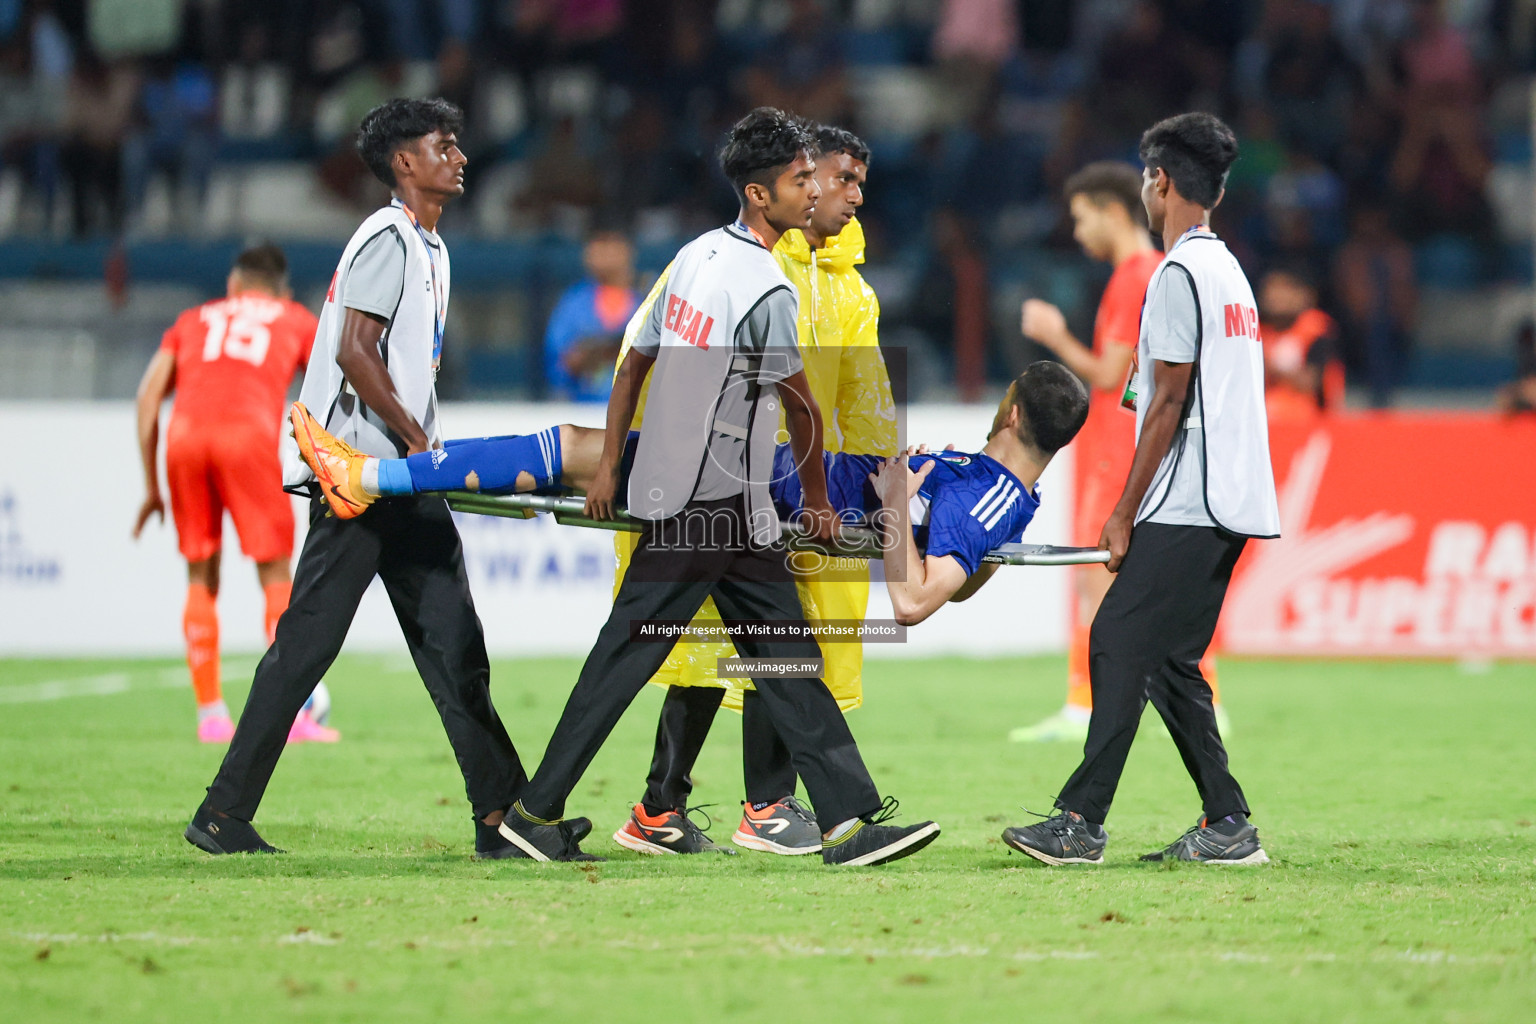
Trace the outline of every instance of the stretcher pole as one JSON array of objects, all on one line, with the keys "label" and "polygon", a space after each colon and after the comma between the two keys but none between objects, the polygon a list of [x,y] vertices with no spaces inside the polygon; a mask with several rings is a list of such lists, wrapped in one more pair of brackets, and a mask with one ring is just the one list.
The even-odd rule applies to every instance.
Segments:
[{"label": "stretcher pole", "polygon": [[[640,532],[644,522],[622,512],[616,520],[596,520],[585,516],[584,501],[579,497],[530,494],[493,495],[464,491],[439,492],[453,510],[463,513],[527,519],[542,513],[552,515],[558,524],[626,532]],[[1018,543],[999,546],[983,556],[983,562],[1007,565],[1052,566],[1103,563],[1108,561],[1109,553],[1101,549]],[[793,550],[808,550],[836,556],[866,559],[881,558],[882,550],[878,535],[868,527],[846,526],[841,531],[841,542],[835,546],[823,545],[803,537],[797,524],[786,524],[786,530],[794,534],[787,544]]]}]

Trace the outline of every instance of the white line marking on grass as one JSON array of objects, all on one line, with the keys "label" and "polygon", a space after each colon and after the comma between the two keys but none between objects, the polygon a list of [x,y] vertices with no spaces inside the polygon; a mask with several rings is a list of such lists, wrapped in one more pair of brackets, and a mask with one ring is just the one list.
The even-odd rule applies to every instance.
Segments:
[{"label": "white line marking on grass", "polygon": [[205,940],[196,937],[168,936],[156,932],[122,933],[109,932],[98,935],[85,935],[74,933],[11,933],[17,937],[27,941],[53,944],[90,943],[144,942],[170,946],[185,946]]},{"label": "white line marking on grass", "polygon": [[308,944],[326,946],[334,946],[338,944],[338,940],[310,931],[305,931],[282,936],[277,940],[278,944]]},{"label": "white line marking on grass", "polygon": [[[115,672],[97,675],[48,680],[42,682],[0,687],[0,704],[40,703],[79,697],[117,695],[131,690],[174,689],[189,687],[187,670],[183,667],[161,669],[152,673]],[[246,664],[226,666],[221,679],[224,683],[248,681],[255,664],[250,663],[248,672]]]},{"label": "white line marking on grass", "polygon": [[[865,956],[879,958],[909,959],[986,958],[995,955],[991,948],[962,945],[941,947],[914,947],[899,949],[845,946],[833,947],[813,946],[790,942],[779,942],[778,947],[782,953],[794,956],[822,957]],[[1023,951],[995,954],[1006,958],[1018,961],[1074,960],[1093,960],[1101,957],[1097,951],[1052,950],[1048,951]]]},{"label": "white line marking on grass", "polygon": [[70,679],[56,680],[0,688],[0,704],[46,702],[75,697],[108,695],[125,692],[129,689],[131,677],[128,673],[118,672]]},{"label": "white line marking on grass", "polygon": [[1436,966],[1453,964],[1460,965],[1478,965],[1485,964],[1502,965],[1510,958],[1497,954],[1489,954],[1465,956],[1439,951],[1421,951],[1407,950],[1397,955],[1396,959],[1412,963]]},{"label": "white line marking on grass", "polygon": [[[79,697],[116,695],[135,690],[190,688],[187,668],[179,666],[154,670],[142,669],[136,672],[117,672],[49,680],[40,682],[0,687],[0,705],[13,704],[40,703]],[[258,662],[249,658],[224,662],[221,673],[221,683],[249,683]]]},{"label": "white line marking on grass", "polygon": [[[970,945],[897,947],[823,946],[779,940],[761,943],[767,956],[810,957],[870,957],[883,960],[986,959],[1035,963],[1053,961],[1101,961],[1111,964],[1139,963],[1166,958],[1167,951],[1128,950],[1105,953],[1094,950],[1027,950],[1009,951]],[[1309,963],[1382,964],[1410,964],[1418,966],[1470,968],[1536,965],[1536,956],[1515,954],[1455,954],[1442,951],[1409,949],[1393,953],[1369,951],[1258,954],[1226,950],[1184,950],[1178,959],[1283,966]],[[177,948],[197,944],[244,945],[246,936],[226,934],[203,936],[166,935],[156,932],[86,934],[12,931],[1,935],[26,942],[56,945],[79,944],[140,943]],[[525,944],[517,939],[498,936],[449,937],[419,936],[409,940],[418,947],[452,951],[518,947]],[[258,941],[284,945],[338,946],[344,940],[311,930]],[[674,955],[679,947],[659,942],[641,943],[628,939],[616,939],[601,943],[606,949]],[[395,949],[401,941],[376,938],[360,943],[360,949]]]},{"label": "white line marking on grass", "polygon": [[1081,951],[1053,950],[1046,952],[1022,951],[1012,954],[1010,958],[1017,961],[1025,961],[1034,962],[1050,960],[1064,960],[1075,961],[1094,960],[1099,958],[1100,954],[1095,951]]}]

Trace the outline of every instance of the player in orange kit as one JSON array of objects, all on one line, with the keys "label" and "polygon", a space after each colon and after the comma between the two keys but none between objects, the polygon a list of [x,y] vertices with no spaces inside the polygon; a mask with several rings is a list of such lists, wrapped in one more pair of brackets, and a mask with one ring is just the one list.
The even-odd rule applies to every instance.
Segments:
[{"label": "player in orange kit", "polygon": [[[1022,309],[1022,333],[1050,350],[1090,386],[1090,413],[1075,445],[1076,508],[1072,543],[1093,548],[1124,487],[1135,451],[1135,416],[1132,409],[1121,408],[1138,342],[1141,312],[1149,281],[1163,258],[1148,233],[1140,172],[1131,165],[1113,160],[1088,165],[1069,178],[1063,190],[1074,225],[1074,238],[1091,258],[1111,263],[1114,270],[1099,303],[1091,349],[1073,337],[1059,308],[1040,299],[1028,299]],[[1071,645],[1069,650],[1067,703],[1061,710],[1037,724],[1012,730],[1010,739],[1021,742],[1062,740],[1082,742],[1086,737],[1092,704],[1088,662],[1088,638],[1094,615],[1113,578],[1101,565],[1081,566],[1074,573],[1076,596]],[[1209,655],[1200,665],[1215,695],[1223,729],[1226,716],[1220,706],[1213,659]]]},{"label": "player in orange kit", "polygon": [[[203,742],[228,742],[235,729],[221,692],[217,609],[224,511],[230,511],[244,554],[255,561],[265,600],[265,625],[268,642],[289,598],[294,521],[289,497],[282,491],[278,435],[290,381],[306,364],[318,322],[312,313],[291,299],[283,250],[268,243],[241,251],[228,277],[226,297],[185,311],[165,335],[140,384],[137,405],[138,436],[147,490],[132,533],[136,539],[151,516],[165,517],[157,466],[160,403],[174,391],[176,396],[167,430],[166,467],[173,516],[189,579],[183,622],[188,662],[198,706],[198,737]],[[301,712],[289,739],[332,741],[340,737]]]}]

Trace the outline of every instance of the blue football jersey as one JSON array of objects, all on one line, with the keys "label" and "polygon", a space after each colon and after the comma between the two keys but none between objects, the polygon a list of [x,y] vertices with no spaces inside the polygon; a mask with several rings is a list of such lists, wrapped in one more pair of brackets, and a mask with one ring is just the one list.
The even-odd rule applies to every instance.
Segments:
[{"label": "blue football jersey", "polygon": [[1039,506],[1038,493],[1027,490],[1017,478],[999,462],[984,454],[947,451],[912,457],[908,463],[915,472],[926,460],[936,463],[914,499],[910,510],[917,542],[928,556],[954,556],[970,575],[980,568],[984,554],[1002,544],[1018,542]]},{"label": "blue football jersey", "polygon": [[[999,462],[984,454],[947,451],[911,457],[908,466],[916,472],[926,460],[936,463],[911,504],[910,515],[917,544],[929,556],[954,556],[970,575],[978,569],[986,552],[1002,544],[1018,542],[1039,505],[1038,494],[1025,489],[1021,482]],[[869,517],[879,509],[880,501],[868,479],[883,460],[878,456],[847,453],[824,453],[829,498],[834,510]],[[802,496],[789,445],[779,445],[770,489],[781,516],[787,517],[800,508]]]}]

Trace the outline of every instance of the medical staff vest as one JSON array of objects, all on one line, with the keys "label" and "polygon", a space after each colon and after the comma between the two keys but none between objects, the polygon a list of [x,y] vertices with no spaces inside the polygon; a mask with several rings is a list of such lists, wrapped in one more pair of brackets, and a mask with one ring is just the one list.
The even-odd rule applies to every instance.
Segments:
[{"label": "medical staff vest", "polygon": [[[1224,243],[1208,230],[1188,232],[1168,254],[1149,284],[1149,293],[1159,285],[1161,274],[1187,274],[1193,288],[1199,320],[1194,381],[1196,397],[1187,426],[1203,428],[1198,432],[1204,446],[1204,490],[1207,512],[1221,528],[1238,535],[1266,539],[1280,536],[1278,505],[1270,457],[1264,394],[1264,366],[1256,302],[1245,274]],[[1150,374],[1152,361],[1147,354],[1147,325],[1143,322],[1139,373]],[[1160,505],[1174,473],[1162,474],[1164,494],[1152,496],[1142,505],[1149,515]],[[1187,457],[1178,438],[1164,459]],[[1137,434],[1139,440],[1147,402],[1137,412]]]},{"label": "medical staff vest", "polygon": [[[760,302],[779,289],[796,294],[768,250],[729,227],[705,233],[678,252],[662,292],[655,298],[664,314],[656,363],[650,371],[644,421],[629,482],[629,513],[650,521],[678,515],[693,497],[716,433],[746,439],[744,494],[753,543],[764,547],[778,540],[782,528],[768,491],[780,414],[776,383],[789,374],[789,362],[783,353],[742,351],[738,346],[738,329]],[[728,422],[719,413],[727,389],[743,388],[750,399],[744,422]],[[796,349],[792,322],[786,339],[791,352]]]},{"label": "medical staff vest", "polygon": [[[450,280],[448,251],[440,239],[420,228],[410,212],[397,200],[366,219],[346,245],[327,294],[299,399],[330,433],[364,453],[383,458],[405,457],[408,448],[374,411],[366,407],[351,388],[335,359],[346,311],[340,304],[357,253],[370,241],[384,232],[394,232],[405,250],[405,267],[400,296],[390,322],[382,329],[377,346],[400,399],[434,446],[440,440],[435,383],[446,319]],[[284,436],[283,445],[284,487],[296,487],[314,479],[291,437]]]}]

